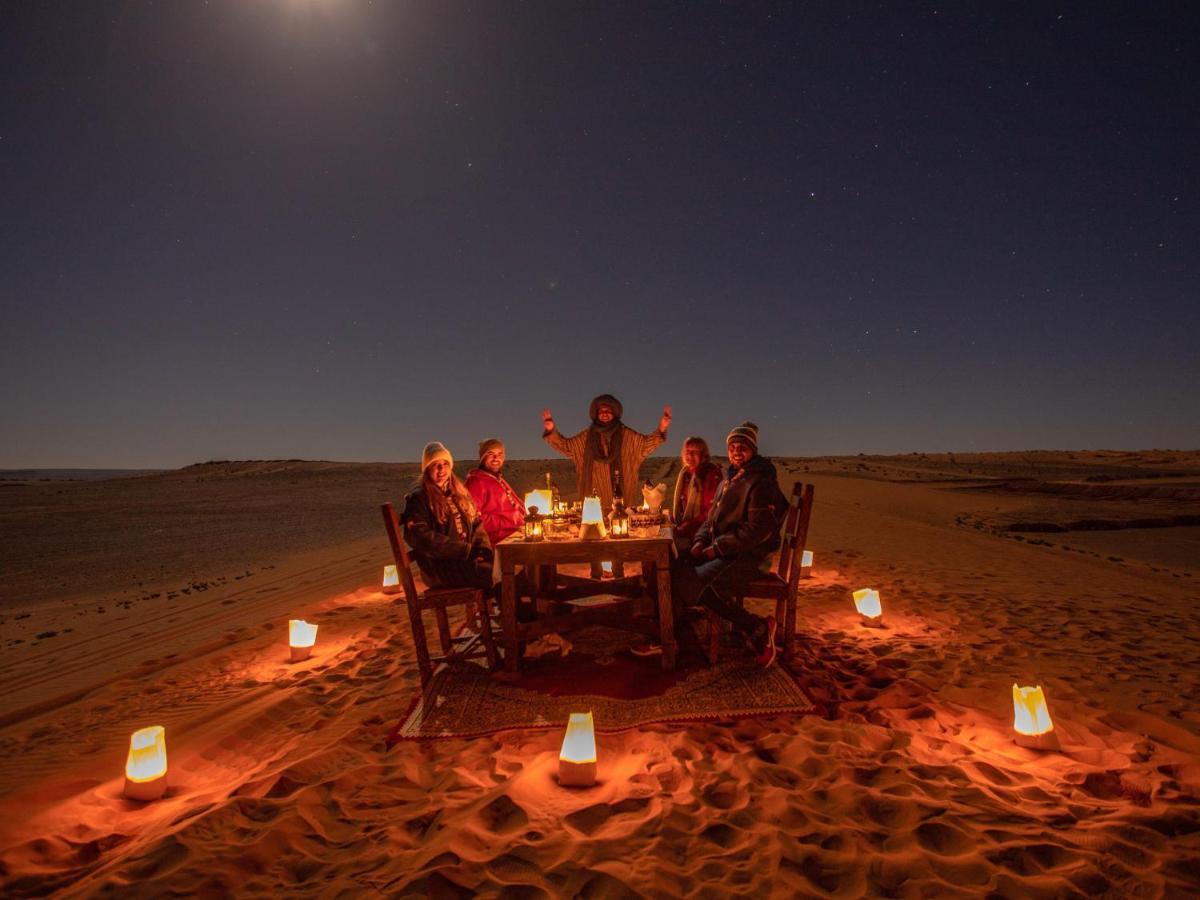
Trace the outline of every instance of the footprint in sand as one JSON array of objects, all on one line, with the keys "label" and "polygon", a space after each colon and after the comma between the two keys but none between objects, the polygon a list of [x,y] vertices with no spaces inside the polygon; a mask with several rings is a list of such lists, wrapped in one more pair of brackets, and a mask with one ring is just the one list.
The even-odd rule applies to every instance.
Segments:
[{"label": "footprint in sand", "polygon": [[489,831],[496,834],[507,834],[525,827],[529,822],[529,818],[526,812],[506,795],[500,795],[479,810],[478,817],[482,825]]},{"label": "footprint in sand", "polygon": [[618,815],[643,811],[649,803],[649,799],[639,799],[632,798],[613,804],[600,803],[567,815],[564,820],[577,830],[589,836],[614,816]]},{"label": "footprint in sand", "polygon": [[977,848],[976,841],[967,833],[940,822],[927,822],[918,826],[915,831],[918,842],[924,850],[944,856],[956,856],[964,854]]}]

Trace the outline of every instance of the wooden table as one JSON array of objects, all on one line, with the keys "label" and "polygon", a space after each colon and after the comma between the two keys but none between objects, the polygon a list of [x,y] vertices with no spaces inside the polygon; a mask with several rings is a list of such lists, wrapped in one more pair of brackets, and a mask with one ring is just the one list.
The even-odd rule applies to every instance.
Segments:
[{"label": "wooden table", "polygon": [[[658,529],[643,529],[627,538],[594,540],[548,538],[539,542],[527,542],[516,534],[497,544],[496,557],[501,579],[501,619],[505,652],[504,666],[507,673],[517,675],[520,665],[520,643],[548,633],[565,633],[587,625],[598,624],[637,632],[662,641],[662,667],[673,670],[677,659],[671,599],[670,562],[674,547],[672,528],[666,526]],[[657,608],[657,617],[638,614],[635,599],[623,599],[598,607],[586,607],[562,613],[563,597],[608,593],[609,584],[598,580],[577,578],[562,579],[570,584],[561,588],[556,566],[569,563],[592,563],[601,561],[641,562],[643,574]],[[515,569],[522,565],[533,577],[540,615],[534,622],[518,623]]]}]

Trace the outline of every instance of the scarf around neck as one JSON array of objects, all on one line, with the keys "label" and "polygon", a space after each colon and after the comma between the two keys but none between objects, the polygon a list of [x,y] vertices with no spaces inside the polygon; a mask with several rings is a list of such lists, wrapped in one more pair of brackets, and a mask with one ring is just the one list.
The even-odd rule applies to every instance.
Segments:
[{"label": "scarf around neck", "polygon": [[685,469],[676,487],[676,491],[673,500],[673,513],[678,523],[699,518],[702,499],[702,483],[705,475],[706,463],[701,463],[694,473]]},{"label": "scarf around neck", "polygon": [[[583,470],[581,474],[581,487],[584,498],[593,494],[592,475],[594,462],[608,463],[611,476],[614,461],[619,465],[621,458],[622,441],[624,428],[619,418],[615,418],[605,426],[594,420],[589,429],[585,446]],[[604,445],[607,441],[607,453]]]}]

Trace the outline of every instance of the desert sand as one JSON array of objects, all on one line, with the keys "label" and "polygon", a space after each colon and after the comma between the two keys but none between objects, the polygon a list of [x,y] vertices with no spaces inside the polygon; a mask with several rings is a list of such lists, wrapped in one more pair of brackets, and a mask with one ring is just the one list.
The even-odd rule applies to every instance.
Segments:
[{"label": "desert sand", "polygon": [[[402,499],[416,466],[287,461],[207,464],[150,476],[50,483],[16,477],[0,482],[0,891],[7,896],[433,895],[580,896],[1197,896],[1200,876],[1200,453],[1094,452],[778,459],[786,488],[798,478],[817,485],[809,547],[817,554],[814,577],[802,585],[795,671],[824,714],[654,726],[599,737],[600,784],[591,789],[562,789],[553,778],[561,730],[512,732],[474,740],[385,743],[419,686],[404,606],[378,590],[388,552],[377,505]],[[123,764],[130,731],[152,723],[166,726],[170,767],[168,796],[144,806],[121,798]],[[1012,683],[1044,685],[1062,749],[1043,753],[1012,742]],[[320,623],[312,659],[289,664],[285,623],[290,616]],[[568,464],[558,460],[510,463],[508,478],[523,490],[548,468],[570,497]],[[882,593],[886,628],[860,626],[849,593],[869,585]],[[642,474],[670,481],[677,463],[653,458]]]}]

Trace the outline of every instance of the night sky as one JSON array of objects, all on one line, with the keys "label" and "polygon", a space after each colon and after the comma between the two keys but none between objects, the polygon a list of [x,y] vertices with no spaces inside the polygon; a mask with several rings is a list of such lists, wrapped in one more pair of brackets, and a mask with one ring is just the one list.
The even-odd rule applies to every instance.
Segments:
[{"label": "night sky", "polygon": [[786,455],[992,449],[1200,446],[1200,116],[1197,18],[1185,4],[829,4],[352,2],[348,0],[102,1],[0,5],[0,466],[170,467],[210,459],[414,460],[431,438],[470,458],[480,437],[501,436],[513,457],[553,455],[540,439],[543,405],[567,434],[582,428],[595,393],[617,394],[632,428],[653,430],[664,402],[675,407],[668,454],[693,432],[720,446],[730,426],[748,417],[760,424],[762,452]]}]

